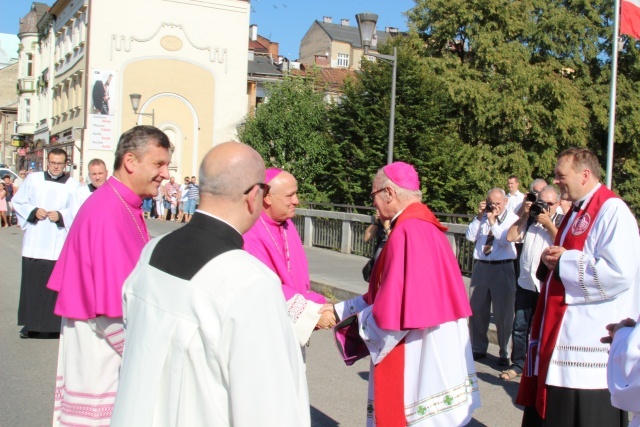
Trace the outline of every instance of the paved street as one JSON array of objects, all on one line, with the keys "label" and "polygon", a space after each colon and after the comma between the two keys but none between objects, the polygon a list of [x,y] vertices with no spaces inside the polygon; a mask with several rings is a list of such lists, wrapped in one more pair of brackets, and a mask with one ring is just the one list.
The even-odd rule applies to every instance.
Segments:
[{"label": "paved street", "polygon": [[[20,253],[22,233],[16,226],[8,229],[0,229],[0,242],[3,252],[0,270],[0,372],[0,427],[24,426],[29,427],[46,426],[51,424],[58,340],[22,339],[18,337],[19,329],[16,325],[16,317],[20,277]],[[307,351],[307,371],[311,404],[312,423],[314,427],[363,426],[365,422],[366,394],[369,363],[368,359],[362,360],[350,367],[345,366],[339,358],[333,344],[331,334],[327,331],[315,332]],[[482,408],[475,412],[470,426],[520,426],[521,410],[513,404],[517,389],[517,383],[503,381],[497,378],[497,349],[493,344],[490,348],[490,356],[485,363],[476,363],[481,390]],[[350,293],[364,292],[366,285],[361,279],[360,270],[366,259],[361,257],[345,255],[312,247],[308,252],[311,274],[316,286],[322,286],[338,298],[344,298]],[[174,229],[177,225],[151,220],[148,224],[153,237]]]}]

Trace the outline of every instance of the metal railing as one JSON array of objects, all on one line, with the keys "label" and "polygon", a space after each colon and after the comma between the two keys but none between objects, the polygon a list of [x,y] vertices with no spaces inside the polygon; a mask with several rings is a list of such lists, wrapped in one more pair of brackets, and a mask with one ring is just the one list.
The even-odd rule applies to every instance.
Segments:
[{"label": "metal railing", "polygon": [[[371,222],[371,216],[363,214],[299,208],[293,220],[305,246],[314,246],[334,250],[345,253],[370,257],[374,255],[375,241],[364,242],[364,232]],[[474,263],[473,256],[474,244],[466,240],[465,236],[467,225],[443,222],[449,229],[447,236],[463,274],[470,274]],[[439,214],[443,215],[456,215],[450,217],[460,221],[460,218],[471,217],[452,214]]]}]

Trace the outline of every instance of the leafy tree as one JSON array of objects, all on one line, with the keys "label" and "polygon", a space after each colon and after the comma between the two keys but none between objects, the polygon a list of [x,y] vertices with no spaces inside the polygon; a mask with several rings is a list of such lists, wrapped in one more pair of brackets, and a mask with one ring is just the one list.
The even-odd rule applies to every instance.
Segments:
[{"label": "leafy tree", "polygon": [[[484,188],[502,184],[506,175],[512,172],[523,177],[552,177],[556,155],[562,150],[572,146],[587,146],[599,155],[603,165],[606,157],[606,144],[613,8],[609,1],[560,0],[471,0],[416,0],[416,6],[407,14],[412,27],[425,42],[423,57],[444,80],[459,114],[457,129],[461,140],[480,160],[484,170],[478,170],[477,178]],[[639,114],[639,70],[637,43],[627,43],[620,60],[614,186],[636,211],[640,213],[640,198],[636,190],[639,184],[637,135]]]},{"label": "leafy tree", "polygon": [[313,71],[304,76],[298,75],[287,75],[283,82],[266,85],[267,100],[257,108],[255,116],[248,118],[245,127],[240,133],[240,140],[255,148],[262,156],[267,167],[279,167],[293,174],[298,180],[300,198],[304,200],[327,201],[329,196],[323,188],[328,163],[332,161],[332,148],[330,136],[328,132],[328,111]]}]

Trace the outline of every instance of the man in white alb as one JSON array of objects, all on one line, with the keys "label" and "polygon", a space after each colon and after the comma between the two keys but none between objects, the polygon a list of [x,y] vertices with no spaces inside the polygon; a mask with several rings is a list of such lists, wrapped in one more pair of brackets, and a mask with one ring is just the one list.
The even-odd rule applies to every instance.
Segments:
[{"label": "man in white alb", "polygon": [[637,318],[640,311],[640,238],[636,221],[626,204],[610,190],[600,183],[600,166],[596,156],[589,149],[573,148],[560,153],[555,169],[555,184],[559,187],[562,199],[574,201],[574,207],[564,218],[553,245],[543,251],[541,259],[548,270],[540,291],[540,295],[531,330],[529,351],[516,402],[525,406],[522,426],[571,427],[621,426],[626,425],[627,414],[609,404],[610,394],[607,388],[607,372],[608,346],[600,342],[603,329],[613,316]]}]

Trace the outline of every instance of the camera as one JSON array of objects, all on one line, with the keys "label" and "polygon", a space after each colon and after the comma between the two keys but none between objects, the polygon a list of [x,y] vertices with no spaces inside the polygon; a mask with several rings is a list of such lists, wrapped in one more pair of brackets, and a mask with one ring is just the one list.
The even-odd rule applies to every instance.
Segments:
[{"label": "camera", "polygon": [[539,216],[543,211],[548,213],[550,209],[547,203],[541,200],[537,200],[530,208],[529,212],[530,216],[535,218]]},{"label": "camera", "polygon": [[530,192],[525,195],[525,200],[529,202],[536,202],[536,201],[538,197],[538,192],[534,191]]},{"label": "camera", "polygon": [[495,206],[492,202],[487,201],[486,204],[485,208],[485,212],[492,212],[494,210]]}]

